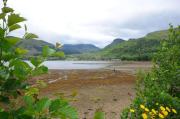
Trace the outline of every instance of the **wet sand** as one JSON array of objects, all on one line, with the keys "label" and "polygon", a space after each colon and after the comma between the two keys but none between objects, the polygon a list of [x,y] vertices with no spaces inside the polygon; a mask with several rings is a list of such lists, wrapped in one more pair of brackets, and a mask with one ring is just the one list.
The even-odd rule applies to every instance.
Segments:
[{"label": "wet sand", "polygon": [[32,82],[33,81],[37,79],[41,79],[47,82],[48,86],[45,88],[41,89],[40,94],[40,96],[47,96],[51,98],[54,98],[60,96],[70,100],[71,105],[77,108],[79,115],[80,119],[92,119],[93,117],[94,112],[98,109],[102,109],[106,114],[106,118],[109,119],[119,119],[120,117],[120,112],[121,112],[123,108],[127,107],[131,102],[135,95],[135,80],[136,78],[134,74],[138,69],[147,70],[149,70],[151,66],[149,64],[139,63],[132,63],[132,65],[129,64],[121,66],[118,70],[110,69],[88,70],[52,70],[47,74],[37,77],[33,78]]}]

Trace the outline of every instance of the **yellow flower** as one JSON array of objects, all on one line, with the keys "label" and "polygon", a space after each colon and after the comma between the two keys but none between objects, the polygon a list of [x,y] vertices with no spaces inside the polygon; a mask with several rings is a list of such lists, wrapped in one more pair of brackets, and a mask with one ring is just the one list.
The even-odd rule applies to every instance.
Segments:
[{"label": "yellow flower", "polygon": [[172,112],[176,114],[177,114],[177,111],[174,109],[172,109]]},{"label": "yellow flower", "polygon": [[150,115],[154,115],[151,111],[150,114]]},{"label": "yellow flower", "polygon": [[147,119],[148,117],[146,113],[143,113],[142,115],[143,119]]},{"label": "yellow flower", "polygon": [[151,119],[155,119],[155,114],[152,113],[154,112],[150,112],[151,118]]},{"label": "yellow flower", "polygon": [[145,106],[141,104],[140,107],[140,108],[145,109]]},{"label": "yellow flower", "polygon": [[149,109],[147,108],[144,109],[146,110],[144,111],[149,112]]},{"label": "yellow flower", "polygon": [[168,114],[168,112],[166,111],[162,111],[162,112],[166,117]]},{"label": "yellow flower", "polygon": [[164,118],[166,118],[160,113],[159,112],[159,117],[163,119]]},{"label": "yellow flower", "polygon": [[155,115],[153,115],[152,114],[151,119],[155,119]]},{"label": "yellow flower", "polygon": [[165,108],[162,106],[160,106],[160,109],[163,111],[165,111]]},{"label": "yellow flower", "polygon": [[134,113],[136,111],[134,109],[130,109],[130,112]]},{"label": "yellow flower", "polygon": [[156,115],[157,113],[155,109],[150,110],[152,111],[152,113]]},{"label": "yellow flower", "polygon": [[167,106],[166,109],[168,112],[172,112],[171,111]]},{"label": "yellow flower", "polygon": [[156,103],[156,105],[159,105],[159,103]]}]

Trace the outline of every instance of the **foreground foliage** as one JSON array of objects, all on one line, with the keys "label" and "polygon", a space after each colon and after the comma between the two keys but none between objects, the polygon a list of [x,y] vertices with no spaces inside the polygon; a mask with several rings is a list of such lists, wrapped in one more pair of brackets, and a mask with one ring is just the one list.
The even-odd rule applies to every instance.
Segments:
[{"label": "foreground foliage", "polygon": [[[4,7],[2,9],[2,13],[0,13],[0,119],[58,119],[56,118],[65,119],[76,119],[78,118],[76,110],[72,107],[69,104],[66,100],[60,98],[51,100],[51,99],[44,97],[41,98],[38,96],[40,87],[44,86],[44,83],[41,81],[37,81],[37,84],[33,86],[29,84],[27,79],[31,77],[46,73],[48,72],[48,68],[42,65],[43,61],[49,56],[59,55],[59,53],[52,49],[47,46],[43,46],[42,56],[35,57],[31,58],[30,63],[23,61],[22,58],[28,51],[25,49],[16,47],[16,44],[22,40],[22,38],[11,36],[10,35],[13,31],[21,28],[21,22],[27,21],[26,19],[15,13],[13,9],[7,6],[7,0],[3,0]],[[28,33],[26,24],[24,28],[25,30],[25,34],[23,38],[24,40],[28,40],[38,38],[38,36],[32,33]],[[57,49],[59,46],[57,44]]]},{"label": "foreground foliage", "polygon": [[154,67],[150,73],[144,75],[144,76],[141,74],[138,81],[137,86],[137,96],[130,107],[124,110],[121,116],[122,119],[128,119],[126,118],[135,119],[143,119],[160,118],[175,119],[179,119],[180,117],[180,111],[179,113],[180,107],[180,27],[176,28],[176,29],[171,26],[169,30],[169,39],[165,40],[162,41],[160,50],[155,56],[153,61],[154,63]]}]

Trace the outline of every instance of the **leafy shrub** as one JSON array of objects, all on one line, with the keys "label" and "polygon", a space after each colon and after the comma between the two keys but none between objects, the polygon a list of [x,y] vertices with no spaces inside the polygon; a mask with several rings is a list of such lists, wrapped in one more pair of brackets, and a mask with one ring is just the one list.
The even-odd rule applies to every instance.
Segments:
[{"label": "leafy shrub", "polygon": [[[156,118],[161,118],[176,119],[180,118],[179,109],[180,111],[180,56],[180,27],[176,28],[173,28],[173,26],[170,26],[169,33],[169,39],[165,40],[162,41],[161,46],[158,53],[154,56],[153,63],[154,61],[154,66],[151,72],[147,74],[142,78],[142,76],[138,81],[138,86],[136,90],[137,92],[137,96],[134,100],[130,107],[130,108],[125,109],[122,114],[121,117],[126,118],[141,118],[145,119]],[[152,112],[156,112],[156,116],[155,114],[152,116]],[[143,109],[142,107],[143,104]]]},{"label": "leafy shrub", "polygon": [[[26,62],[22,60],[23,56],[28,52],[26,49],[19,48],[15,45],[23,39],[28,40],[38,38],[38,36],[34,34],[27,32],[27,28],[25,24],[24,30],[25,28],[25,34],[23,38],[8,35],[15,30],[20,29],[21,27],[20,23],[26,21],[26,19],[15,13],[13,9],[7,6],[7,0],[3,0],[4,5],[2,9],[2,13],[0,13],[0,119],[58,119],[56,118],[65,119],[76,119],[78,118],[76,110],[70,106],[68,102],[63,99],[56,99],[52,100],[46,97],[40,98],[38,96],[40,90],[36,87],[28,84],[28,78],[34,76],[46,73],[48,72],[48,68],[42,64],[48,56],[58,55],[59,56],[64,53],[58,53],[53,49],[46,46],[43,49],[42,56],[34,57],[30,59],[31,65]],[[37,83],[44,86],[44,84],[41,80]]]}]

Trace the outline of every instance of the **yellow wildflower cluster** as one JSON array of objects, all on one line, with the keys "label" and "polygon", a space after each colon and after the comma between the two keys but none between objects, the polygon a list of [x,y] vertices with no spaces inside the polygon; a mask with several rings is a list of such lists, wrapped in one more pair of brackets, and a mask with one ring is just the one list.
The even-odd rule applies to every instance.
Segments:
[{"label": "yellow wildflower cluster", "polygon": [[[156,119],[154,118],[158,117],[162,119],[166,118],[170,113],[178,114],[176,113],[178,112],[174,109],[170,109],[169,107],[166,107],[160,106],[159,109],[155,110],[156,109],[151,109],[151,110],[146,107],[142,104],[141,103],[140,108],[142,111],[143,109],[143,113],[141,115],[143,119]],[[131,114],[132,113],[135,113],[135,109],[130,109]],[[159,104],[160,103],[156,103],[157,107]]]},{"label": "yellow wildflower cluster", "polygon": [[170,109],[171,108],[167,107],[166,108],[162,106],[160,106],[159,117],[163,119],[167,117],[169,113],[171,113],[171,110],[172,110],[173,113],[176,114],[177,114],[177,111],[174,109]]},{"label": "yellow wildflower cluster", "polygon": [[134,109],[130,109],[130,112],[134,113],[136,111]]}]

